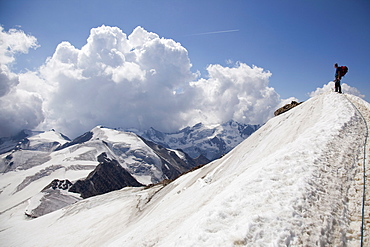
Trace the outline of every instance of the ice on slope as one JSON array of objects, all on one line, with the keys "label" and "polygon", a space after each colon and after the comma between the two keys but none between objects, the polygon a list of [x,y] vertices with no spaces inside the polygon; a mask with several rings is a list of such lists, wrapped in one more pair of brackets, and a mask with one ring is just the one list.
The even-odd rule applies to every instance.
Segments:
[{"label": "ice on slope", "polygon": [[55,149],[55,148],[68,142],[69,140],[65,137],[59,133],[54,131],[48,131],[44,132],[40,132],[42,133],[26,138],[29,140],[29,145],[28,143],[27,149],[33,150],[46,151],[51,151]]},{"label": "ice on slope", "polygon": [[[362,193],[356,179],[361,175],[360,157],[362,153],[366,129],[364,121],[344,95],[332,93],[315,97],[286,113],[272,119],[241,144],[221,159],[215,161],[202,168],[181,177],[165,187],[157,186],[150,189],[129,188],[81,201],[69,207],[31,221],[26,221],[21,217],[22,205],[0,215],[0,244],[10,246],[155,246],[326,246],[358,245],[359,235],[358,218],[353,216],[361,199]],[[370,105],[360,102],[366,112],[370,111]]]}]

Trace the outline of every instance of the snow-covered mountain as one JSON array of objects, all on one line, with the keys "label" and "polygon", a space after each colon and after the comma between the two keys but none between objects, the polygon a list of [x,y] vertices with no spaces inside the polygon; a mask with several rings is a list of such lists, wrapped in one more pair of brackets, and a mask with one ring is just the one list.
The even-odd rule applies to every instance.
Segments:
[{"label": "snow-covered mountain", "polygon": [[[167,149],[143,139],[132,133],[119,131],[99,126],[71,141],[54,131],[42,132],[28,132],[18,136],[23,139],[13,138],[3,139],[3,147],[10,147],[10,143],[16,143],[12,150],[0,155],[0,170],[1,174],[0,185],[0,212],[6,211],[13,206],[26,200],[30,199],[30,204],[26,210],[26,214],[32,217],[37,217],[68,205],[81,199],[129,186],[140,186],[157,183],[167,179],[171,180],[199,165],[198,160],[192,159],[186,154],[178,150]],[[69,186],[60,186],[55,184],[66,184]]]},{"label": "snow-covered mountain", "polygon": [[257,125],[241,124],[232,120],[223,124],[211,125],[206,125],[199,123],[191,127],[187,127],[175,133],[165,133],[154,129],[154,128],[141,132],[132,128],[130,130],[145,138],[146,139],[159,144],[165,147],[175,149],[181,149],[193,158],[203,155],[205,157],[210,160],[214,160],[222,156],[234,148],[259,128],[261,126]]},{"label": "snow-covered mountain", "polygon": [[6,137],[0,138],[0,154],[2,154],[14,150],[22,149],[40,151],[45,151],[50,152],[56,149],[65,143],[70,141],[70,139],[62,134],[58,133],[53,130],[51,131],[38,131],[22,130],[18,135],[10,137]]},{"label": "snow-covered mountain", "polygon": [[[13,198],[19,196],[9,172],[1,175],[0,245],[5,246],[273,246],[360,246],[361,236],[362,206],[364,182],[369,185],[369,177],[364,176],[364,168],[369,173],[369,146],[364,147],[368,132],[367,125],[370,121],[370,104],[355,96],[332,93],[327,93],[310,99],[293,109],[272,119],[223,157],[184,175],[168,184],[161,184],[151,187],[130,187],[82,200],[64,208],[38,218],[30,220],[25,218],[24,210],[28,204],[26,200],[17,202]],[[370,245],[369,201],[364,204],[364,246]],[[366,198],[370,198],[370,192],[365,190]]]}]

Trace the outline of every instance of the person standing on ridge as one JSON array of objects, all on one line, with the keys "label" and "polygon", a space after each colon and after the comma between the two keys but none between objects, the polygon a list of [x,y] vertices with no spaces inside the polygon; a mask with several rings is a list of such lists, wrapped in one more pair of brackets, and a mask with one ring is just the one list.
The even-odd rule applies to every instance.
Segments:
[{"label": "person standing on ridge", "polygon": [[334,79],[335,85],[335,92],[342,93],[340,82],[341,78],[342,78],[343,74],[341,67],[340,68],[336,62],[334,65],[335,70],[336,68],[335,77],[335,81]]}]

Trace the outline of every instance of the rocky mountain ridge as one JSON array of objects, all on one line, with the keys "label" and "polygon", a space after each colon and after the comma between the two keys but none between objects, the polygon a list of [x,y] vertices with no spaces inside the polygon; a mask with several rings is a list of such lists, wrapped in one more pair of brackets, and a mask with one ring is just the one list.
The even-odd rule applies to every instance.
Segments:
[{"label": "rocky mountain ridge", "polygon": [[241,124],[232,120],[222,124],[207,125],[199,123],[191,127],[184,128],[177,132],[169,133],[162,132],[152,128],[144,131],[140,131],[135,129],[127,129],[146,139],[163,146],[169,148],[182,150],[193,158],[203,156],[210,160],[214,160],[222,156],[230,151],[248,137],[260,127],[260,125]]}]

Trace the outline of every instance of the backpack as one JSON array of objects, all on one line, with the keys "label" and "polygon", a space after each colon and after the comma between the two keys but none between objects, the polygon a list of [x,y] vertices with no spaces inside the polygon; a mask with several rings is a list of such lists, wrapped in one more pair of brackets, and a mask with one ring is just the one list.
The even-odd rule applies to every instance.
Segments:
[{"label": "backpack", "polygon": [[348,71],[348,67],[346,66],[340,66],[341,70],[341,76],[345,76]]}]

